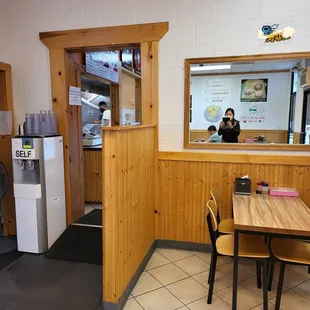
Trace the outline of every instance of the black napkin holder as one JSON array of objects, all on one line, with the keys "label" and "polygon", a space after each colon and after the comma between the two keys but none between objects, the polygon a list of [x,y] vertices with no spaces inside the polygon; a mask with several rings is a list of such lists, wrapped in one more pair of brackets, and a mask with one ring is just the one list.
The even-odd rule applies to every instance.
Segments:
[{"label": "black napkin holder", "polygon": [[242,195],[251,195],[251,180],[247,178],[236,178],[235,181],[235,194]]}]

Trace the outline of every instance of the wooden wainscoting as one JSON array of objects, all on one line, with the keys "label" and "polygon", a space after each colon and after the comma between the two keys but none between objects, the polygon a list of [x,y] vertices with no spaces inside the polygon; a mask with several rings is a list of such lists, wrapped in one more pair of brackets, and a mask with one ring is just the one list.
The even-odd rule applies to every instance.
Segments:
[{"label": "wooden wainscoting", "polygon": [[178,153],[168,152],[159,152],[159,200],[155,217],[156,239],[165,239],[179,241],[203,243],[209,243],[209,237],[205,219],[206,215],[206,203],[210,198],[210,190],[214,187],[218,187],[223,194],[223,204],[220,210],[221,219],[232,218],[232,196],[235,178],[241,176],[248,175],[252,181],[252,189],[255,190],[256,182],[263,179],[268,180],[270,186],[280,186],[298,188],[300,195],[306,204],[310,206],[310,161],[308,157],[294,156],[282,156],[254,155],[252,160],[251,155],[242,156],[226,154],[193,153],[187,152]]},{"label": "wooden wainscoting", "polygon": [[156,126],[120,127],[103,128],[103,147],[102,151],[103,169],[103,195],[104,199],[103,210],[103,241],[104,246],[103,253],[104,301],[113,303],[117,303],[123,292],[155,240],[155,217],[154,213],[155,205],[155,168],[157,155],[156,134]]},{"label": "wooden wainscoting", "polygon": [[102,203],[102,149],[84,149],[84,177],[85,203]]},{"label": "wooden wainscoting", "polygon": [[293,144],[300,144],[301,134],[300,132],[293,132]]},{"label": "wooden wainscoting", "polygon": [[[287,130],[241,130],[239,138],[239,142],[245,142],[246,139],[252,139],[259,136],[264,135],[264,141],[268,143],[287,143],[287,137],[288,133]],[[209,139],[209,135],[207,130],[190,130],[190,140],[191,142],[200,140],[201,139],[207,140]]]}]

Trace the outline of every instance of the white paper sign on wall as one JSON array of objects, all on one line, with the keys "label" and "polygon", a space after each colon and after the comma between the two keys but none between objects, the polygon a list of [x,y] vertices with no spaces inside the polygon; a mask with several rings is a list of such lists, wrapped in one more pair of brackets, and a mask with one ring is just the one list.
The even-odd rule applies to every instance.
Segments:
[{"label": "white paper sign on wall", "polygon": [[81,88],[72,86],[70,86],[69,89],[69,104],[72,105],[80,106],[81,104]]}]

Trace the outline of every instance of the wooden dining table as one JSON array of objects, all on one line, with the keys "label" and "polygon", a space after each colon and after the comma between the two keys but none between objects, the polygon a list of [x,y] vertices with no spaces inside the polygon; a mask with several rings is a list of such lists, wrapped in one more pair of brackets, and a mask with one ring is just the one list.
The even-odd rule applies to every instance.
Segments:
[{"label": "wooden dining table", "polygon": [[239,234],[252,234],[273,237],[294,238],[306,240],[310,240],[310,209],[300,198],[272,196],[266,193],[261,195],[254,193],[250,195],[241,195],[233,194],[234,234],[234,255],[233,278],[232,310],[237,310],[237,294],[238,272],[238,260]]}]

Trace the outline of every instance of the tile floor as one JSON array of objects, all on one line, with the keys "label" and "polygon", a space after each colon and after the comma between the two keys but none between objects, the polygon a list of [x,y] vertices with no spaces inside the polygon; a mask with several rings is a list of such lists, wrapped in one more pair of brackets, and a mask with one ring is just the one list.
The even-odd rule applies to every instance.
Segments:
[{"label": "tile floor", "polygon": [[[233,268],[231,259],[226,257],[220,257],[218,261],[214,290],[213,301],[211,305],[207,305],[208,284],[207,284],[211,255],[208,253],[200,253],[181,250],[165,249],[157,249],[148,264],[145,271],[141,276],[128,301],[124,309],[127,310],[171,310],[175,309],[182,310],[227,310],[231,309],[232,279],[232,272]],[[281,305],[281,310],[306,310],[310,309],[310,276],[307,272],[307,268],[300,266],[287,266]],[[255,261],[242,259],[239,265],[238,310],[262,310],[262,290],[257,289],[256,284],[256,269]],[[276,264],[274,279],[273,290],[268,294],[269,302],[269,309],[274,309],[277,281],[279,269]]]},{"label": "tile floor", "polygon": [[102,209],[102,205],[100,204],[85,204],[84,209],[85,207],[85,215],[92,211],[92,210],[97,209]]}]

